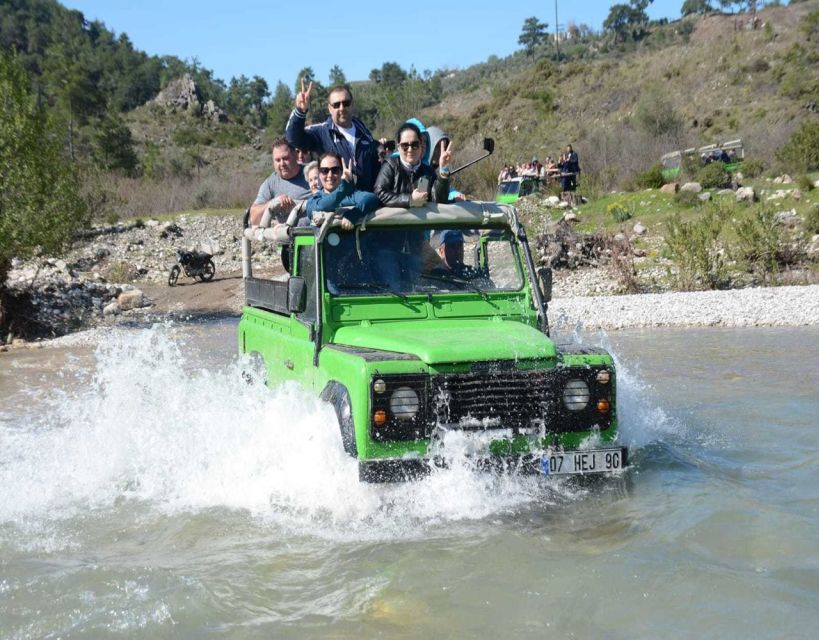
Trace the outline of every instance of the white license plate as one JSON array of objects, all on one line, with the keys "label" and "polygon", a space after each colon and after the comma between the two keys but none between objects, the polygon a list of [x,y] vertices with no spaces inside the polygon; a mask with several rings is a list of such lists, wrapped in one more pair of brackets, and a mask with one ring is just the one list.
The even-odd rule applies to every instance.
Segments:
[{"label": "white license plate", "polygon": [[584,450],[546,453],[541,460],[541,467],[544,475],[570,475],[600,473],[616,471],[625,468],[625,449],[620,448],[616,449]]}]

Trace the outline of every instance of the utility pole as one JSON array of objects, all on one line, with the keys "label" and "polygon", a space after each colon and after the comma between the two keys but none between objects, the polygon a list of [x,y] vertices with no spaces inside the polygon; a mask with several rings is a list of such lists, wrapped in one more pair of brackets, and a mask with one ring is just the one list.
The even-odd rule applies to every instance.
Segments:
[{"label": "utility pole", "polygon": [[555,38],[556,58],[559,63],[560,58],[559,49],[559,43],[558,20],[558,0],[555,0]]}]

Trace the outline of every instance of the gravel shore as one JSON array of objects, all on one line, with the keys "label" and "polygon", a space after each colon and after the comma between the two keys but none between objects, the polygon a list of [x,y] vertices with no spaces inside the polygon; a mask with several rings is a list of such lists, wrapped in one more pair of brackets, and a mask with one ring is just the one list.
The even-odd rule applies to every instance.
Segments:
[{"label": "gravel shore", "polygon": [[[97,230],[76,243],[63,259],[41,257],[26,261],[15,260],[8,284],[32,292],[33,313],[55,336],[87,328],[111,326],[116,324],[213,315],[239,315],[245,298],[240,266],[239,215],[233,216],[184,216],[172,223],[149,222]],[[605,265],[585,266],[574,269],[559,269],[554,272],[554,298],[549,307],[550,326],[581,324],[586,330],[664,327],[707,326],[739,327],[819,325],[819,285],[737,289],[721,291],[646,293],[635,295],[617,295],[618,281]],[[201,283],[182,276],[177,287],[167,287],[167,275],[178,248],[198,248],[213,253],[217,277],[210,283]],[[277,254],[267,245],[260,247],[255,259],[272,270],[281,269]]]},{"label": "gravel shore", "polygon": [[677,292],[654,294],[600,296],[583,296],[556,298],[549,305],[549,323],[580,323],[586,329],[604,329],[609,330],[646,327],[721,326],[728,327],[819,325],[819,285],[766,288],[739,289],[719,291]]}]

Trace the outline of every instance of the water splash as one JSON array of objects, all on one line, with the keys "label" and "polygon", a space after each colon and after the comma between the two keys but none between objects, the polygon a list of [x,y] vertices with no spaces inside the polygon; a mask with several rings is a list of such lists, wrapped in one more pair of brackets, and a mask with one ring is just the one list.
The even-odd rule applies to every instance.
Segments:
[{"label": "water splash", "polygon": [[0,523],[67,520],[89,512],[112,512],[134,503],[165,515],[219,508],[243,511],[284,528],[322,535],[378,536],[404,534],[420,524],[447,521],[470,521],[543,503],[545,499],[537,479],[516,477],[498,478],[475,472],[452,442],[454,465],[419,482],[387,486],[359,484],[357,462],[343,453],[333,409],[293,383],[271,390],[241,376],[244,363],[237,359],[216,370],[202,366],[199,352],[176,336],[173,326],[160,325],[148,330],[111,332],[96,349],[94,368],[71,372],[69,383],[54,390],[11,425],[0,425],[0,436],[5,441],[0,454],[0,484],[8,498],[0,503]]},{"label": "water splash", "polygon": [[553,337],[559,343],[603,348],[613,355],[617,376],[617,404],[619,437],[620,441],[631,448],[639,449],[658,441],[671,438],[675,440],[686,437],[687,427],[682,421],[666,412],[655,397],[652,386],[641,377],[638,363],[625,360],[619,356],[608,334],[603,329],[589,335],[585,333],[581,323],[576,323],[570,326],[566,316],[560,316],[553,331]]}]

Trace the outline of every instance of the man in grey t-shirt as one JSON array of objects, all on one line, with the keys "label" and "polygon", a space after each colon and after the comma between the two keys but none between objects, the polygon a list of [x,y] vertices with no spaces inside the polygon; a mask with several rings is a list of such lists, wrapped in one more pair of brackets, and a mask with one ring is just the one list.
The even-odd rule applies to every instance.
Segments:
[{"label": "man in grey t-shirt", "polygon": [[268,177],[261,185],[256,199],[250,210],[250,223],[255,226],[259,226],[266,210],[270,210],[273,219],[280,223],[286,221],[288,214],[298,200],[305,200],[310,197],[311,192],[308,184],[297,161],[296,149],[283,138],[275,140],[272,147],[272,155],[275,172]]}]

